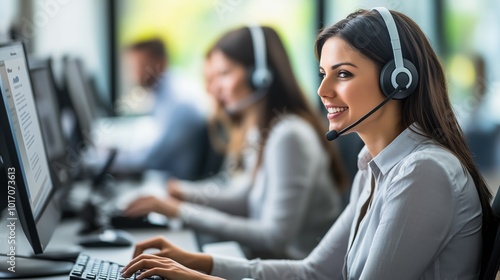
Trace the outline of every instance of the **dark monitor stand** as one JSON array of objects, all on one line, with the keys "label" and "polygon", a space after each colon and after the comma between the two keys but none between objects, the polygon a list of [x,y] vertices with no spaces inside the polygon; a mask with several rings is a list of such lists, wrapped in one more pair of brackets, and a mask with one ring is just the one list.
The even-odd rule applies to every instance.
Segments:
[{"label": "dark monitor stand", "polygon": [[84,208],[82,217],[84,224],[79,233],[85,235],[81,240],[79,244],[85,247],[125,247],[133,244],[132,238],[124,231],[112,228],[109,213],[102,213],[100,205],[104,202],[99,200],[106,200],[108,197],[113,196],[112,192],[115,191],[113,187],[109,188],[109,171],[113,162],[117,155],[117,150],[112,148],[104,165],[101,169],[92,179],[92,194],[88,199]]},{"label": "dark monitor stand", "polygon": [[[15,279],[33,277],[38,277],[58,275],[68,275],[74,264],[71,259],[76,257],[79,252],[74,251],[60,252],[47,252],[43,254],[30,256],[20,256],[8,245],[18,246],[24,242],[19,242],[10,244],[7,239],[7,252],[0,253],[0,279]],[[12,197],[5,196],[1,196],[0,213],[0,217],[7,216],[13,205],[8,203],[12,203]],[[8,171],[0,155],[0,182],[4,185],[8,180]],[[23,236],[18,228],[20,224],[16,223],[11,229],[5,224],[7,237],[13,231],[18,240]],[[17,200],[16,196],[13,197]]]}]

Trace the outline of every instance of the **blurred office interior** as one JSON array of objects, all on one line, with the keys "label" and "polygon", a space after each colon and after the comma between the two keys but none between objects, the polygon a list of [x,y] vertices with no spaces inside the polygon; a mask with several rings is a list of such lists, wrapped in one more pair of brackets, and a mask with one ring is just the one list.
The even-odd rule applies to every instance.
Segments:
[{"label": "blurred office interior", "polygon": [[208,110],[205,100],[202,71],[205,52],[221,33],[238,26],[256,23],[273,26],[280,32],[292,61],[295,72],[301,85],[312,101],[320,109],[320,103],[315,91],[319,83],[317,75],[317,63],[313,51],[314,38],[320,28],[338,21],[356,9],[383,6],[403,12],[413,19],[423,28],[441,59],[446,69],[450,95],[457,115],[474,153],[476,161],[494,193],[500,184],[500,68],[497,64],[500,60],[500,2],[493,0],[424,0],[420,1],[372,0],[337,1],[321,0],[185,0],[1,0],[0,5],[0,43],[11,39],[24,41],[29,55],[51,58],[56,82],[62,83],[63,72],[62,61],[66,56],[77,57],[83,62],[85,71],[95,91],[97,103],[110,115],[141,114],[142,92],[128,82],[123,54],[124,48],[134,42],[151,38],[159,38],[165,41],[169,51],[169,68],[188,90],[194,103]]}]

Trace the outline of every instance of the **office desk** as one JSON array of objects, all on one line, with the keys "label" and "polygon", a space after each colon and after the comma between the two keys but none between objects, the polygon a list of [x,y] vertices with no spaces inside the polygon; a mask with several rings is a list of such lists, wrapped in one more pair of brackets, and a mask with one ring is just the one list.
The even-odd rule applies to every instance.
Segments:
[{"label": "office desk", "polygon": [[[197,243],[193,231],[184,229],[177,229],[149,229],[127,230],[133,237],[135,243],[155,236],[161,235],[177,246],[189,251],[199,251]],[[63,221],[56,230],[46,250],[57,250],[75,246],[77,244],[79,237],[77,234],[80,224],[78,221]],[[113,261],[122,264],[126,264],[132,257],[134,246],[123,248],[83,248],[82,252],[97,258]],[[46,280],[50,279],[55,280],[69,279],[68,275],[59,276],[31,278],[25,280],[42,279]],[[18,251],[19,256],[22,253]]]}]

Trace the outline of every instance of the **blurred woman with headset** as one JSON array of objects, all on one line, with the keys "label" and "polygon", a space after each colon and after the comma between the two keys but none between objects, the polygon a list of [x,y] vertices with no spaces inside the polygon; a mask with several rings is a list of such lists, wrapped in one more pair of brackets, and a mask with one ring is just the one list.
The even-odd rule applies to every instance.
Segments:
[{"label": "blurred woman with headset", "polygon": [[201,185],[180,181],[171,184],[173,196],[163,199],[152,197],[143,197],[131,203],[125,213],[131,216],[139,216],[153,211],[170,217],[180,217],[184,223],[197,230],[215,235],[224,239],[237,241],[251,250],[253,255],[269,257],[282,257],[298,259],[306,257],[328,230],[343,209],[340,191],[347,186],[347,179],[338,156],[323,136],[322,125],[297,83],[284,47],[277,33],[269,27],[250,26],[230,31],[217,41],[209,53],[209,64],[216,75],[209,90],[215,93],[233,123],[229,140],[226,179],[205,180]]},{"label": "blurred woman with headset", "polygon": [[482,261],[487,259],[492,247],[492,231],[497,220],[492,212],[489,202],[491,195],[472,158],[454,114],[448,97],[444,72],[438,59],[421,29],[408,16],[383,8],[360,10],[321,32],[316,41],[316,53],[320,63],[320,75],[324,78],[317,92],[327,109],[331,132],[326,135],[331,140],[346,132],[357,132],[365,143],[358,160],[359,170],[352,187],[350,203],[315,250],[303,261],[243,260],[185,252],[161,239],[150,240],[148,245],[162,250],[157,256],[147,255],[136,256],[147,248],[142,243],[136,248],[135,259],[124,268],[124,275],[145,268],[144,276],[155,274],[174,279],[221,279],[214,276],[200,274],[199,271],[231,279],[249,277],[263,279],[479,279]]}]

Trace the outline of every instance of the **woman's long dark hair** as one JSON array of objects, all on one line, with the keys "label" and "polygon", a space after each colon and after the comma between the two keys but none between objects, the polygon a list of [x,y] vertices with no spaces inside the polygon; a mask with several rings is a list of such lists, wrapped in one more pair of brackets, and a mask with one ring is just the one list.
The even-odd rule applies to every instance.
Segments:
[{"label": "woman's long dark hair", "polygon": [[[483,260],[488,259],[492,246],[492,232],[496,231],[497,217],[493,214],[490,204],[492,195],[487,186],[475,163],[466,143],[463,133],[456,119],[449,99],[445,75],[441,63],[424,34],[415,22],[405,15],[395,11],[391,11],[397,27],[402,47],[403,57],[413,62],[418,71],[419,81],[417,88],[410,96],[402,101],[402,122],[404,127],[408,127],[413,123],[418,123],[424,135],[434,140],[454,154],[471,176],[477,189],[482,208],[483,218]],[[392,48],[389,35],[385,24],[381,16],[377,11],[369,10],[360,10],[351,14],[347,18],[324,30],[318,35],[315,46],[316,55],[319,60],[323,45],[331,37],[335,36],[344,40],[355,49],[374,62],[381,70],[384,64],[393,58]]]},{"label": "woman's long dark hair", "polygon": [[[285,49],[278,35],[275,30],[269,27],[262,27],[266,43],[267,60],[267,64],[273,74],[273,81],[264,100],[265,104],[258,116],[258,128],[261,135],[261,138],[256,167],[255,171],[262,164],[264,148],[268,138],[269,134],[279,119],[288,114],[296,114],[304,119],[313,126],[325,149],[329,153],[331,160],[330,166],[334,180],[338,188],[342,190],[348,186],[348,178],[339,156],[334,147],[325,140],[324,134],[324,130],[318,116],[312,108],[301,90],[293,73],[291,65]],[[246,26],[227,33],[215,43],[212,49],[222,51],[227,57],[249,69],[255,68],[255,62],[252,38],[249,30]]]}]

